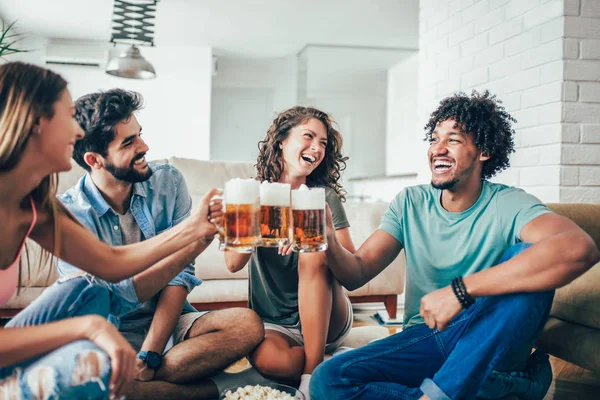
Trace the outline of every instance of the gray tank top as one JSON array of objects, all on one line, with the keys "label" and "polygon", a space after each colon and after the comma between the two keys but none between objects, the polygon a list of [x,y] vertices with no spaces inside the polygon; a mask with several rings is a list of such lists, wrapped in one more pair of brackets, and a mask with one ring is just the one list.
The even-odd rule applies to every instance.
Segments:
[{"label": "gray tank top", "polygon": [[[263,248],[259,247],[252,254],[249,264],[249,305],[264,321],[280,325],[295,326],[299,323],[298,298],[298,253],[295,252],[287,256],[278,255],[277,248]],[[342,203],[333,189],[325,187],[326,199],[332,214],[335,230],[350,227]]]}]

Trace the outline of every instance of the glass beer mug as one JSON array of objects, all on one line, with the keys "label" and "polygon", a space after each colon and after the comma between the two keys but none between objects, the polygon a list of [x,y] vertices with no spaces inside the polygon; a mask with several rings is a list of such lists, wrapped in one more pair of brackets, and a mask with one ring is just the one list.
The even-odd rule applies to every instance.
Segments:
[{"label": "glass beer mug", "polygon": [[301,186],[298,190],[292,190],[291,194],[294,235],[292,249],[300,253],[307,252],[323,251],[327,249],[326,228],[325,201],[325,190],[322,188],[314,188],[310,189],[305,186]]},{"label": "glass beer mug", "polygon": [[259,182],[253,179],[232,179],[225,183],[223,198],[224,207],[225,209],[223,221],[223,226],[218,228],[222,231],[220,237],[221,241],[220,250],[228,249],[243,253],[251,253],[256,246],[260,245],[261,238],[259,225],[260,207],[260,186]]},{"label": "glass beer mug", "polygon": [[291,242],[290,190],[291,188],[290,184],[265,182],[260,185],[260,202],[261,206],[260,217],[260,224],[261,242],[260,246],[265,247],[277,247],[286,245]]}]

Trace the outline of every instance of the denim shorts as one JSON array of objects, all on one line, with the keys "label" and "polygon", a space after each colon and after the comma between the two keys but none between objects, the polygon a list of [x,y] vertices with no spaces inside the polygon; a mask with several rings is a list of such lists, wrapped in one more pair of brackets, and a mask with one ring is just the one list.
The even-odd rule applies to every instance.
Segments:
[{"label": "denim shorts", "polygon": [[[167,344],[163,353],[165,353],[171,348],[185,340],[185,337],[195,321],[209,313],[209,311],[197,311],[193,312],[185,312],[181,315]],[[148,333],[149,328],[137,331],[122,331],[121,333],[137,352],[139,351]]]},{"label": "denim shorts", "polygon": [[[287,326],[266,322],[264,322],[264,326],[265,330],[271,330],[279,332],[296,342],[300,346],[304,346],[304,342],[300,322],[293,326]],[[325,353],[327,354],[331,353],[337,349],[348,335],[351,329],[353,321],[353,311],[351,302],[347,295],[345,296],[348,306],[348,317],[345,325],[338,337],[331,342],[326,344],[325,349]]]}]

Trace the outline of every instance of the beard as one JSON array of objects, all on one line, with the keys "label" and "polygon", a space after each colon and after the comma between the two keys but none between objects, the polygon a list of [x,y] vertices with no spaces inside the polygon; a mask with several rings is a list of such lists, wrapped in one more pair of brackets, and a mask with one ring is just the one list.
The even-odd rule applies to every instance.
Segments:
[{"label": "beard", "polygon": [[431,184],[434,188],[442,190],[452,190],[456,188],[456,186],[462,178],[468,179],[468,177],[472,174],[476,167],[476,158],[474,158],[469,166],[461,172],[460,169],[454,177],[455,178],[445,182],[435,183],[432,178]]},{"label": "beard", "polygon": [[435,183],[432,179],[431,184],[435,189],[445,190],[449,190],[453,189],[458,182],[458,179],[454,179],[452,180],[447,182]]},{"label": "beard", "polygon": [[143,182],[149,179],[152,175],[152,171],[149,167],[146,172],[139,172],[135,170],[134,163],[145,156],[145,153],[137,156],[132,160],[129,167],[119,167],[107,161],[105,165],[105,169],[110,173],[117,179],[128,183],[132,183]]}]

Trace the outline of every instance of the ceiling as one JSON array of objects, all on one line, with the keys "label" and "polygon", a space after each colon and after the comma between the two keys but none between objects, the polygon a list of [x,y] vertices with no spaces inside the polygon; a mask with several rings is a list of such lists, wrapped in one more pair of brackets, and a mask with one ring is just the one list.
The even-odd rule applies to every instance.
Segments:
[{"label": "ceiling", "polygon": [[[297,54],[308,44],[413,49],[418,48],[418,0],[171,0],[161,0],[157,8],[155,42],[156,46],[174,44],[211,46],[216,55],[236,57],[280,57]],[[34,33],[45,37],[84,40],[109,41],[113,1],[109,0],[0,0],[0,15],[8,22],[16,20],[19,30]]]}]

